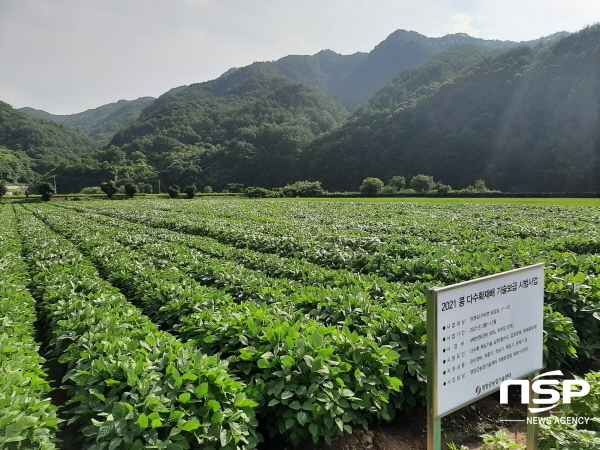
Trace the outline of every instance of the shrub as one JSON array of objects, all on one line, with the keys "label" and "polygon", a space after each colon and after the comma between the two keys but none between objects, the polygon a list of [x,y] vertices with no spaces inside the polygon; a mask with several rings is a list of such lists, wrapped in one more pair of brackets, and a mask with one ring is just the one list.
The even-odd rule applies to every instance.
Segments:
[{"label": "shrub", "polygon": [[322,187],[320,181],[310,182],[312,181],[299,181],[290,185],[289,184],[282,188],[282,192],[285,197],[311,197],[320,195],[324,195],[325,191]]},{"label": "shrub", "polygon": [[153,193],[153,188],[151,184],[149,183],[141,182],[136,185],[138,193],[149,194]]},{"label": "shrub", "polygon": [[231,193],[240,193],[244,192],[244,184],[240,183],[228,183],[226,186],[227,191]]},{"label": "shrub", "polygon": [[0,180],[0,199],[7,193],[8,189],[5,181]]},{"label": "shrub", "polygon": [[137,188],[136,185],[130,182],[129,182],[124,185],[124,190],[126,195],[127,194],[132,199],[137,192]]},{"label": "shrub", "polygon": [[485,182],[481,179],[477,179],[474,184],[473,189],[475,192],[487,192],[489,191],[485,184]]},{"label": "shrub", "polygon": [[196,185],[194,184],[189,184],[184,190],[188,199],[189,197],[190,199],[195,197],[197,190]]},{"label": "shrub", "polygon": [[115,181],[110,181],[101,183],[100,187],[102,191],[106,194],[108,198],[112,198],[118,191]]},{"label": "shrub", "polygon": [[42,200],[45,201],[50,201],[53,195],[57,194],[54,187],[51,183],[47,182],[40,182],[36,187],[38,193],[42,196]]},{"label": "shrub", "polygon": [[249,198],[267,198],[280,197],[276,191],[272,191],[264,188],[256,187],[249,187],[244,190],[245,195]]},{"label": "shrub", "polygon": [[446,185],[441,183],[437,183],[435,189],[436,187],[436,192],[439,194],[448,194],[452,189],[450,185]]},{"label": "shrub", "polygon": [[369,178],[364,179],[360,187],[359,186],[359,191],[364,194],[375,194],[380,193],[384,186],[384,183],[378,178],[369,177]]},{"label": "shrub", "polygon": [[404,189],[406,185],[406,181],[405,177],[401,176],[393,176],[388,182],[388,186],[390,186],[394,188],[399,191],[400,190]]},{"label": "shrub", "polygon": [[213,190],[211,186],[205,186],[203,192],[206,193],[213,193]]},{"label": "shrub", "polygon": [[411,179],[410,186],[413,189],[417,192],[421,193],[425,193],[432,189],[434,185],[433,177],[421,174],[415,176]]},{"label": "shrub", "polygon": [[168,194],[170,198],[177,198],[179,195],[180,191],[180,187],[177,185],[173,185],[168,187]]},{"label": "shrub", "polygon": [[103,193],[102,189],[98,186],[95,186],[91,187],[87,187],[83,188],[80,192],[82,194],[88,194],[86,195],[95,194],[101,194]]}]

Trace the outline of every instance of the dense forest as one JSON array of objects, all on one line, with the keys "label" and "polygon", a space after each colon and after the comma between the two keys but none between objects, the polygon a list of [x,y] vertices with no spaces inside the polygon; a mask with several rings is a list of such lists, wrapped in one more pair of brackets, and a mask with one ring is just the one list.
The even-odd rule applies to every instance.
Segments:
[{"label": "dense forest", "polygon": [[66,126],[77,129],[83,132],[99,143],[104,144],[108,143],[117,131],[135,122],[139,117],[143,109],[152,103],[155,99],[151,97],[144,97],[131,101],[123,100],[79,113],[67,115],[54,115],[42,110],[38,110],[27,107],[18,110],[30,116],[44,119],[66,125]]},{"label": "dense forest", "polygon": [[51,121],[31,117],[14,109],[6,103],[0,101],[0,178],[12,182],[33,182],[40,175],[49,173],[60,167],[77,163],[89,156],[97,146],[92,139],[82,133]]},{"label": "dense forest", "polygon": [[175,88],[156,99],[142,98],[132,102],[122,101],[70,116],[57,116],[28,108],[17,111],[0,102],[0,178],[13,182],[30,182],[56,174],[63,191],[74,192],[109,179],[152,185],[156,192],[157,182],[223,189],[230,183],[271,188],[306,179],[321,181],[327,190],[356,191],[363,178],[376,177],[387,180],[395,176],[409,177],[425,173],[459,190],[482,178],[490,188],[508,191],[600,191],[600,26],[592,26],[574,34],[561,33],[526,43],[480,40],[461,34],[432,38],[399,29],[369,53],[342,55],[326,50],[311,56],[289,56],[280,60],[231,69],[216,80]]},{"label": "dense forest", "polygon": [[506,191],[583,191],[600,190],[600,126],[599,119],[600,97],[600,25],[564,38],[550,46],[541,48],[519,47],[485,57],[467,50],[454,51],[466,65],[461,71],[456,57],[451,65],[445,57],[401,74],[349,118],[343,126],[313,143],[304,158],[306,177],[326,180],[329,189],[347,189],[368,176],[389,177],[399,174],[407,177],[424,172],[453,186],[463,187],[478,178],[484,179],[489,187]]}]

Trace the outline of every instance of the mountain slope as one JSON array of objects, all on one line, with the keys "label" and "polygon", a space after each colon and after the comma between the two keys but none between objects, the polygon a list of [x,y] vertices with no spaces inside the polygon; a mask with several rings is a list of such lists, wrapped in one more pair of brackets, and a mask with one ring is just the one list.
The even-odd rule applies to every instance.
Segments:
[{"label": "mountain slope", "polygon": [[328,49],[311,56],[302,56],[292,55],[273,62],[258,62],[248,66],[227,72],[219,78],[225,81],[238,82],[249,76],[259,73],[268,73],[280,75],[327,93],[348,108],[353,109],[373,95],[400,72],[420,65],[432,57],[450,48],[463,45],[472,45],[487,49],[509,48],[521,45],[534,46],[541,43],[546,44],[568,34],[563,32],[533,41],[519,43],[510,41],[486,40],[471,37],[465,34],[457,34],[436,38],[429,38],[413,31],[397,30],[389,36],[369,53],[358,53],[351,55],[340,55]]},{"label": "mountain slope", "polygon": [[259,73],[234,84],[220,80],[216,80],[170,91],[145,110],[137,122],[114,136],[111,145],[120,147],[128,156],[138,152],[143,154],[151,165],[157,168],[164,183],[188,184],[193,182],[222,189],[226,183],[233,182],[269,187],[282,186],[292,178],[303,149],[316,137],[340,124],[347,114],[344,108],[326,95],[280,76]]},{"label": "mountain slope", "polygon": [[324,181],[327,187],[340,190],[355,189],[363,178],[370,176],[386,178],[396,175],[412,176],[419,173],[429,174],[458,189],[481,177],[493,188],[511,191],[587,191],[600,189],[600,79],[600,26],[594,26],[560,40],[549,47],[537,48],[519,47],[480,61],[445,80],[433,82],[425,89],[406,95],[401,84],[409,74],[401,74],[394,85],[387,87],[356,113],[339,129],[316,141],[308,151],[304,175]]},{"label": "mountain slope", "polygon": [[78,129],[92,137],[96,141],[103,143],[107,143],[117,131],[136,121],[143,109],[151,104],[155,99],[151,97],[144,97],[131,101],[123,100],[79,113],[68,115],[54,115],[42,110],[38,110],[26,107],[18,110],[32,117],[40,118],[63,124],[72,128]]},{"label": "mountain slope", "polygon": [[0,101],[0,145],[20,155],[25,155],[33,160],[31,167],[39,174],[45,173],[56,167],[77,162],[82,157],[89,154],[96,148],[95,144],[86,136],[77,131],[44,119],[34,118],[14,109],[8,104]]}]

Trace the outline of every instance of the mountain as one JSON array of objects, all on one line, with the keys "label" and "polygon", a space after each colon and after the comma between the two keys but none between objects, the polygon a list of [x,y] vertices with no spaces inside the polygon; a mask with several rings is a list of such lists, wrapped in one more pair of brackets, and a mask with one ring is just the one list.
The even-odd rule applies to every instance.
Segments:
[{"label": "mountain", "polygon": [[304,148],[317,137],[339,125],[347,115],[346,110],[327,95],[281,76],[260,72],[238,82],[229,78],[210,81],[172,90],[160,97],[149,107],[145,109],[137,122],[116,134],[110,143],[113,148],[119,147],[129,159],[142,157],[156,169],[165,184],[186,184],[194,182],[220,189],[230,182],[272,187],[285,185],[297,171],[298,161]]},{"label": "mountain", "polygon": [[77,129],[85,133],[98,142],[104,144],[108,142],[116,132],[137,120],[142,110],[151,104],[155,99],[151,97],[143,97],[131,101],[123,100],[79,113],[68,115],[54,115],[42,110],[25,107],[18,110],[32,117],[40,118],[63,124],[69,127]]},{"label": "mountain", "polygon": [[[31,117],[13,108],[8,104],[0,101],[0,146],[4,147],[3,152],[6,160],[16,164],[15,159],[23,166],[23,172],[29,174],[17,181],[26,182],[31,181],[31,175],[26,168],[30,168],[38,174],[44,174],[56,167],[76,163],[97,148],[96,144],[88,137],[77,131],[56,123],[42,119]],[[3,175],[16,181],[14,175]]]},{"label": "mountain", "polygon": [[507,191],[600,191],[600,26],[592,26],[547,46],[513,48],[491,56],[459,51],[461,63],[449,53],[420,67],[400,74],[347,120],[343,126],[316,140],[307,150],[303,159],[304,177],[322,180],[328,189],[355,190],[365,177],[372,176],[388,179],[396,175],[413,176],[423,172],[457,188],[465,187],[481,177],[490,187]]},{"label": "mountain", "polygon": [[340,103],[351,110],[368,99],[400,72],[418,66],[434,56],[452,47],[464,45],[472,45],[488,49],[508,48],[518,46],[533,46],[552,42],[568,34],[563,32],[528,42],[518,42],[480,39],[471,37],[465,34],[455,34],[437,38],[429,38],[413,31],[397,30],[389,36],[369,53],[356,53],[352,55],[341,55],[327,49],[311,56],[292,55],[273,62],[258,62],[245,67],[228,71],[219,78],[226,80],[234,80],[238,82],[245,78],[261,72],[280,75],[327,93]]},{"label": "mountain", "polygon": [[[220,190],[230,182],[270,188],[305,179],[320,180],[328,190],[356,190],[364,178],[374,176],[385,180],[397,175],[410,177],[423,172],[460,189],[482,177],[488,187],[510,191],[600,190],[600,166],[598,50],[599,34],[597,25],[572,35],[560,33],[530,42],[486,41],[459,34],[434,39],[403,30],[396,31],[370,52],[343,56],[327,49],[311,56],[292,55],[273,62],[263,62],[229,70],[216,80],[173,88],[156,99],[144,98],[132,102],[122,101],[74,115],[60,116],[25,108],[33,118],[2,104],[0,108],[0,162],[11,170],[0,170],[0,177],[13,179],[55,174],[63,191],[73,192],[109,179],[165,185],[194,183]],[[97,138],[96,144],[81,134],[85,131]]]}]

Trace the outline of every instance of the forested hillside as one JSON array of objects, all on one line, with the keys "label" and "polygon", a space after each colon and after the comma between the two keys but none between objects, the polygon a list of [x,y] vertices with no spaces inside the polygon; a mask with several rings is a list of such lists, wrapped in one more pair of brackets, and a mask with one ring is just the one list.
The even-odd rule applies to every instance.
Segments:
[{"label": "forested hillside", "polygon": [[303,149],[318,136],[340,124],[347,114],[344,108],[326,95],[279,76],[259,74],[226,88],[218,81],[198,84],[167,93],[146,110],[137,123],[116,134],[110,145],[120,147],[129,158],[143,156],[155,168],[166,183],[188,184],[193,182],[220,188],[229,182],[233,182],[270,187],[279,186],[294,178]]},{"label": "forested hillside", "polygon": [[96,146],[91,139],[77,131],[44,119],[34,118],[16,110],[6,103],[0,101],[0,178],[15,182],[32,182],[36,177],[34,173],[42,175],[58,167],[76,163],[94,150]]},{"label": "forested hillside", "polygon": [[353,109],[368,99],[400,72],[418,66],[434,56],[455,46],[470,45],[488,49],[508,48],[520,45],[533,46],[553,41],[567,34],[563,32],[533,41],[518,43],[510,41],[486,40],[471,37],[463,33],[436,38],[427,37],[413,31],[397,30],[368,53],[356,53],[352,55],[341,55],[327,49],[311,56],[292,55],[273,62],[258,62],[243,68],[228,72],[220,78],[238,81],[258,73],[265,72],[280,75],[327,93],[349,109]]},{"label": "forested hillside", "polygon": [[[271,188],[306,179],[320,181],[327,190],[355,191],[363,179],[426,174],[459,190],[482,178],[489,188],[507,191],[600,191],[600,26],[592,26],[572,35],[560,33],[519,46],[505,41],[484,41],[461,34],[431,39],[413,32],[397,31],[370,52],[344,56],[326,50],[311,56],[290,56],[274,62],[254,64],[230,71],[215,80],[174,88],[156,99],[142,98],[132,102],[123,101],[70,116],[55,116],[26,108],[28,114],[64,121],[64,125],[30,117],[0,102],[0,178],[13,182],[25,182],[48,175],[57,175],[63,192],[74,192],[110,179],[153,185],[189,184],[221,190],[231,183]],[[350,113],[341,103],[354,108],[365,95],[367,100]],[[93,135],[96,143],[81,133]]]},{"label": "forested hillside", "polygon": [[123,100],[79,113],[67,115],[57,115],[51,114],[45,111],[26,107],[18,109],[27,115],[52,121],[80,130],[88,135],[101,144],[107,144],[117,131],[136,121],[139,117],[142,110],[153,102],[155,99],[151,97],[144,97],[131,101]]},{"label": "forested hillside", "polygon": [[[363,178],[373,175],[385,179],[394,175],[411,176],[420,173],[427,173],[457,188],[464,187],[479,178],[485,179],[489,187],[509,191],[587,191],[600,189],[600,127],[599,118],[600,96],[600,26],[593,26],[543,48],[518,47],[477,61],[478,54],[459,52],[465,62],[476,62],[455,74],[460,65],[439,59],[414,70],[402,73],[357,112],[340,128],[313,143],[305,158],[305,176],[322,180],[329,189],[355,189]],[[430,83],[426,87],[417,88],[424,80]]]}]

